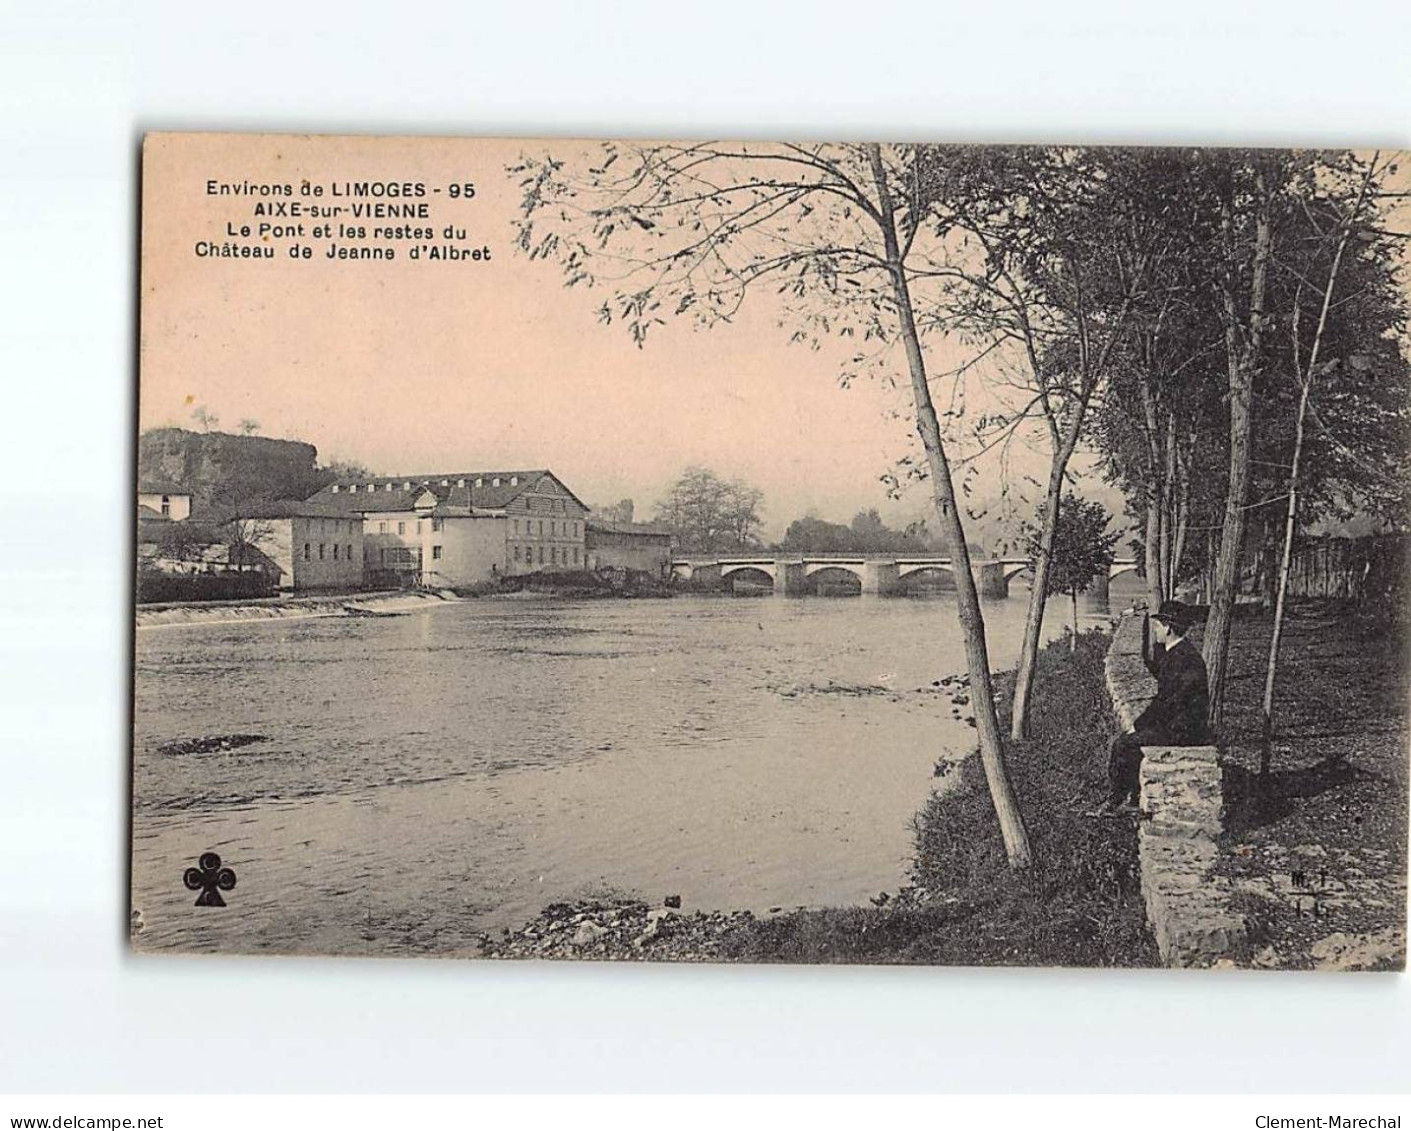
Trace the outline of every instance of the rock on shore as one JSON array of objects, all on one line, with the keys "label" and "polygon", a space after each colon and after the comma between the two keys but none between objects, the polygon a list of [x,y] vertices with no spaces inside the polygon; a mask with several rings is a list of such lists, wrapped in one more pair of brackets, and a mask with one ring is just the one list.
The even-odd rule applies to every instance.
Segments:
[{"label": "rock on shore", "polygon": [[681,913],[668,906],[654,907],[641,900],[617,899],[552,903],[520,930],[479,937],[482,956],[496,958],[535,958],[613,960],[719,961],[729,958],[728,942],[733,935],[753,924],[755,916],[749,911]]}]

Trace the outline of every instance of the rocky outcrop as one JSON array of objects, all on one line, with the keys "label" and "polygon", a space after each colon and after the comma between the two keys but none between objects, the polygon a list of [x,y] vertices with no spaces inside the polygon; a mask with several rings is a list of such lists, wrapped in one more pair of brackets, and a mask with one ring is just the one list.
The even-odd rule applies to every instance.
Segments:
[{"label": "rocky outcrop", "polygon": [[[1143,817],[1137,832],[1140,872],[1147,914],[1163,964],[1176,967],[1210,967],[1241,962],[1248,944],[1245,918],[1232,909],[1230,880],[1215,874],[1223,801],[1218,750],[1214,747],[1144,747],[1141,774],[1141,806]],[[1141,659],[1141,618],[1125,616],[1115,629],[1106,662],[1106,681],[1115,712],[1127,729],[1155,695],[1155,683]]]},{"label": "rocky outcrop", "polygon": [[326,483],[330,475],[317,469],[317,450],[312,444],[269,437],[212,432],[195,432],[178,428],[150,428],[139,436],[137,457],[139,486],[145,481],[155,481],[185,490],[193,495],[193,517],[221,519],[254,503],[277,499],[305,499]]}]

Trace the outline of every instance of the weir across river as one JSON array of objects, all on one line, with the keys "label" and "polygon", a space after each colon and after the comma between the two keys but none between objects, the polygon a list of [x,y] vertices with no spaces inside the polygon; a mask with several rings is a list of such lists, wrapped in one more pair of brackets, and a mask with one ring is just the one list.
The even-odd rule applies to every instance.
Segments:
[{"label": "weir across river", "polygon": [[[776,596],[802,596],[817,591],[820,582],[855,580],[864,594],[891,595],[903,592],[907,578],[926,575],[939,579],[953,579],[952,559],[946,556],[857,555],[818,555],[786,556],[762,555],[758,556],[691,557],[672,560],[672,575],[680,579],[731,586],[738,580],[771,587]],[[999,599],[1008,597],[1010,580],[1031,570],[1027,558],[972,559],[971,568],[981,597]],[[1137,568],[1136,558],[1117,558],[1106,573],[1095,578],[1087,592],[1094,600],[1106,601],[1110,579]]]}]

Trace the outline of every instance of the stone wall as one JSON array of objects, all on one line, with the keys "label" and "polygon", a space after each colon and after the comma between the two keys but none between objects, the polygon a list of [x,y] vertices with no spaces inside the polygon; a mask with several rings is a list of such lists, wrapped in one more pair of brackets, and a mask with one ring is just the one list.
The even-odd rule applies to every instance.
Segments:
[{"label": "stone wall", "polygon": [[[1137,832],[1141,879],[1148,918],[1164,965],[1175,967],[1211,967],[1240,961],[1246,948],[1245,918],[1232,910],[1230,881],[1213,874],[1221,826],[1222,790],[1218,750],[1214,747],[1144,747],[1141,771],[1141,808],[1144,815]],[[1125,730],[1155,697],[1156,685],[1141,659],[1142,617],[1129,615],[1118,621],[1106,661],[1106,681],[1114,709]]]}]

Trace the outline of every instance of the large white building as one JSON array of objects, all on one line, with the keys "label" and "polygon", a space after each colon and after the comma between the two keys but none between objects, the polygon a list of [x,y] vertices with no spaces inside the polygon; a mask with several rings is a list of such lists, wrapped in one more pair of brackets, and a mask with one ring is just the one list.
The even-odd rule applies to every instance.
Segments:
[{"label": "large white building", "polygon": [[542,469],[523,471],[483,471],[372,477],[330,484],[308,502],[362,520],[364,581],[370,585],[419,584],[429,586],[466,587],[521,573],[585,569],[586,507],[551,471]]}]

